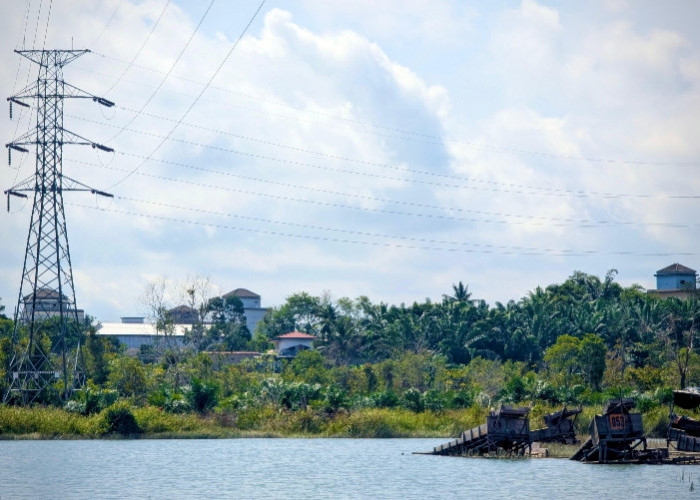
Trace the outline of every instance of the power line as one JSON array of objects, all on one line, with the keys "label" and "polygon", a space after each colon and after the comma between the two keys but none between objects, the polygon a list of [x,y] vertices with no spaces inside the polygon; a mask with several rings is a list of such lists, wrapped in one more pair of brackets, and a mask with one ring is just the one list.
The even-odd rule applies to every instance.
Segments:
[{"label": "power line", "polygon": [[197,25],[177,57],[159,84],[138,111],[115,135],[110,138],[108,142],[112,142],[117,137],[132,123],[136,120],[141,112],[147,107],[163,85],[189,46],[208,14],[215,0],[211,0],[208,6]]},{"label": "power line", "polygon": [[[33,100],[25,116],[24,114],[24,107],[20,105],[20,112],[18,116],[14,136],[17,136],[20,125],[22,123],[24,116],[28,117],[30,122],[28,126],[31,126],[31,118],[35,105]],[[32,41],[32,47],[35,47],[36,43],[36,38],[39,31],[41,13],[43,6],[43,0],[40,0],[36,20],[33,38]],[[13,185],[16,184],[21,168],[24,163],[24,159],[22,161],[16,170]],[[28,64],[27,72],[25,82],[25,86],[29,84],[32,65]],[[26,36],[26,28],[28,24],[29,10],[30,12],[31,1],[29,1],[26,13],[25,34]],[[23,40],[22,49],[25,50],[24,37],[23,35]],[[13,87],[13,94],[15,93],[16,87],[16,83]],[[18,75],[19,72],[21,61],[18,64]],[[32,129],[28,128],[27,132]]]},{"label": "power line", "polygon": [[[228,225],[197,221],[173,217],[106,208],[101,208],[93,205],[71,204],[75,206],[136,217],[173,222],[190,225],[220,229],[224,229],[250,233],[327,242],[377,247],[449,252],[492,254],[527,256],[538,256],[581,257],[599,255],[626,256],[664,257],[677,256],[695,256],[699,254],[693,252],[679,253],[647,253],[626,251],[603,252],[595,250],[574,251],[570,250],[561,250],[554,252],[547,252],[542,249],[531,251],[524,247],[501,247],[493,245],[484,245],[465,243],[459,243],[459,245],[470,245],[482,248],[477,249],[457,248],[418,245],[400,244],[389,242],[381,242],[299,234]],[[497,251],[493,248],[506,248],[509,250]]]},{"label": "power line", "polygon": [[[364,231],[359,231],[342,228],[338,228],[286,221],[281,221],[259,217],[255,217],[204,209],[171,204],[149,200],[143,200],[127,197],[117,196],[117,199],[138,203],[193,212],[252,221],[273,224],[332,232],[338,232],[342,233],[381,238],[392,238],[412,241],[457,245],[484,246],[478,244],[441,240],[375,233]],[[494,246],[497,248],[505,248],[523,250],[531,250],[558,251],[553,249],[542,249],[523,247],[512,247]]]},{"label": "power line", "polygon": [[[700,227],[700,223],[694,224],[685,224],[670,222],[660,222],[640,223],[628,221],[605,221],[581,220],[533,216],[473,210],[456,207],[445,207],[401,200],[395,200],[335,191],[296,185],[279,181],[268,180],[193,166],[165,160],[154,160],[162,163],[186,167],[195,170],[275,185],[283,187],[317,192],[345,197],[349,197],[366,201],[372,201],[445,211],[476,214],[519,219],[536,222],[526,224],[532,226],[537,226],[594,228],[596,226],[614,227],[623,226],[682,228]],[[212,189],[299,203],[309,204],[374,213],[380,213],[412,217],[418,217],[469,222],[513,224],[509,221],[472,218],[452,216],[441,214],[428,214],[421,212],[408,212],[348,205],[339,203],[305,199],[233,188],[217,184],[208,184],[141,172],[136,175],[177,183],[190,185],[200,188]],[[111,170],[125,172],[129,170],[109,166],[79,161],[72,162]],[[554,222],[554,224],[535,223],[539,222]],[[126,156],[142,156],[119,153]]]},{"label": "power line", "polygon": [[[327,157],[338,160],[357,163],[389,169],[400,172],[452,179],[464,182],[481,183],[497,187],[486,188],[473,186],[465,186],[425,180],[400,178],[368,172],[332,167],[284,158],[280,158],[202,143],[161,135],[151,132],[125,128],[124,130],[137,134],[162,139],[156,150],[160,148],[165,141],[170,141],[222,152],[293,165],[365,177],[450,188],[525,195],[538,195],[558,197],[574,197],[578,198],[597,197],[612,199],[624,198],[690,200],[700,199],[700,195],[648,194],[619,193],[588,191],[575,191],[562,189],[475,179],[428,171],[412,169],[388,164],[348,158],[279,144],[269,141],[241,136],[237,137],[293,150]],[[152,158],[155,151],[148,155],[144,159],[133,171],[137,170]],[[98,122],[80,117],[69,115],[73,118],[94,123]],[[124,181],[129,174],[110,187],[110,188]],[[108,127],[118,127],[114,125],[104,124]],[[222,135],[229,135],[226,131]]]},{"label": "power line", "polygon": [[165,4],[159,15],[156,20],[146,38],[134,56],[121,74],[117,79],[104,94],[105,96],[115,88],[130,69],[135,61],[139,56],[146,45],[150,39],[155,30],[159,24],[171,1],[172,0],[166,0]]},{"label": "power line", "polygon": [[108,20],[105,24],[102,30],[98,36],[94,40],[90,46],[94,47],[102,37],[107,30],[115,16],[122,4],[123,0],[120,0],[119,2],[112,12]]},{"label": "power line", "polygon": [[[563,154],[488,144],[460,139],[449,139],[441,136],[388,126],[336,115],[319,111],[309,110],[274,99],[266,98],[211,85],[211,88],[227,93],[239,95],[246,98],[272,103],[287,108],[344,122],[406,135],[411,137],[399,136],[395,135],[355,129],[357,132],[398,139],[416,141],[431,144],[447,146],[453,144],[461,144],[476,149],[499,153],[508,153],[537,156],[570,161],[582,161],[594,163],[602,163],[660,167],[665,166],[700,166],[700,162],[696,161],[685,162],[679,161],[654,161],[586,156],[567,155]],[[247,110],[255,111],[259,113],[298,121],[299,117],[293,117],[242,107]],[[180,76],[173,75],[174,78],[191,83],[198,84],[203,83],[196,80]],[[135,64],[134,66],[141,69],[158,73],[163,72],[154,68]],[[123,59],[98,53],[98,55],[127,63]],[[83,69],[100,75],[114,78],[116,77],[103,73]],[[170,91],[187,96],[193,95],[180,91]],[[151,85],[130,81],[147,87]],[[204,99],[214,102],[221,103],[213,99]],[[237,107],[230,104],[223,103],[230,107]]]},{"label": "power line", "polygon": [[42,49],[44,49],[46,45],[46,41],[47,37],[48,29],[50,22],[52,7],[53,0],[51,0],[49,6],[46,23],[45,30],[44,39],[42,47]]},{"label": "power line", "polygon": [[[245,35],[260,11],[264,5],[266,0],[262,0],[246,26],[208,81],[180,118],[156,147],[149,153],[149,159],[158,151],[170,136],[184,120],[198,102],[204,93],[211,84],[240,42]],[[110,189],[120,184],[127,179],[149,160],[147,159],[138,164],[134,169],[121,179],[112,185]]]}]

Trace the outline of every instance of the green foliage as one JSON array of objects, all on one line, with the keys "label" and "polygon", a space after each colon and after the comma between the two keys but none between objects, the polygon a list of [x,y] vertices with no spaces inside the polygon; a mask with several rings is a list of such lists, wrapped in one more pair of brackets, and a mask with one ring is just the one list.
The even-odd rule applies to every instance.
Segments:
[{"label": "green foliage", "polygon": [[112,388],[117,390],[122,397],[131,397],[138,401],[143,401],[148,391],[146,370],[139,359],[128,356],[121,356],[114,359],[110,364],[110,371],[108,378],[107,385]]},{"label": "green foliage", "polygon": [[166,386],[161,386],[158,390],[148,394],[147,399],[148,404],[159,408],[167,412],[176,414],[180,413],[184,413],[192,409],[189,402],[185,399],[184,395]]},{"label": "green foliage", "polygon": [[218,384],[211,382],[204,382],[195,378],[185,392],[185,397],[191,408],[200,413],[205,413],[211,410],[218,404],[219,398],[219,388]]},{"label": "green foliage", "polygon": [[78,414],[67,412],[59,408],[35,406],[31,407],[24,407],[0,405],[0,436],[4,437],[15,436],[35,436],[41,438],[51,438],[71,436],[97,437],[103,434],[103,420],[98,414],[87,417]]},{"label": "green foliage", "polygon": [[287,366],[285,370],[285,376],[294,380],[303,380],[312,383],[326,383],[329,379],[327,370],[324,365],[324,359],[320,352],[313,350],[307,350],[299,353]]},{"label": "green foliage", "polygon": [[334,385],[331,385],[326,389],[324,401],[325,409],[327,413],[332,415],[337,413],[342,409],[349,407],[349,398],[347,393],[342,389]]},{"label": "green foliage", "polygon": [[[438,303],[427,300],[396,306],[372,302],[366,297],[333,299],[327,294],[320,297],[297,293],[263,319],[253,340],[242,329],[245,323],[240,301],[219,298],[204,303],[202,311],[212,318],[211,328],[192,329],[188,348],[162,345],[143,348],[138,357],[128,356],[114,345],[88,331],[83,350],[91,388],[67,404],[57,420],[71,423],[53,428],[59,434],[68,427],[95,437],[104,432],[105,416],[117,393],[145,433],[178,433],[178,425],[192,435],[218,435],[242,431],[267,435],[413,435],[420,432],[458,432],[478,422],[489,408],[502,404],[526,404],[557,409],[564,405],[587,405],[587,412],[599,411],[606,399],[623,395],[634,397],[639,408],[659,421],[671,398],[670,388],[684,384],[700,386],[700,355],[695,345],[700,321],[699,300],[661,300],[640,292],[638,287],[622,288],[614,282],[614,270],[602,279],[576,271],[563,283],[537,288],[518,301],[489,305],[473,298],[468,286],[459,281]],[[226,356],[197,352],[203,349],[269,348],[269,338],[296,329],[316,335],[314,350],[302,352],[293,360],[281,360],[269,355],[229,366]],[[15,351],[27,345],[26,331],[18,327],[18,344],[10,342],[11,322],[0,317],[0,390],[7,382],[7,365]],[[37,331],[36,339],[49,353],[52,332],[48,323]],[[42,404],[60,405],[55,393],[42,398]],[[168,333],[167,311],[160,311],[162,330]],[[53,432],[52,428],[34,423],[34,432]],[[577,425],[586,433],[587,417],[582,415]]]},{"label": "green foliage", "polygon": [[205,349],[229,351],[237,351],[247,349],[251,340],[251,334],[247,327],[243,304],[239,297],[232,296],[211,298],[207,306],[207,312],[211,314],[212,322],[210,326],[203,335],[203,339],[198,347],[200,350]]},{"label": "green foliage", "polygon": [[67,402],[64,406],[64,410],[74,413],[78,413],[82,415],[90,415],[101,412],[104,409],[112,405],[117,401],[118,395],[117,391],[106,389],[102,390],[88,387],[85,390],[76,392],[73,399]]},{"label": "green foliage", "polygon": [[544,359],[549,365],[553,380],[558,383],[566,386],[583,381],[595,390],[599,389],[605,370],[606,349],[602,338],[594,334],[587,334],[581,339],[568,335],[563,335],[557,338],[556,343],[546,351]]},{"label": "green foliage", "polygon": [[109,373],[109,359],[110,355],[116,352],[114,346],[109,340],[104,337],[100,337],[95,334],[94,328],[91,328],[86,336],[84,352],[85,367],[87,376],[92,379],[95,384],[100,385],[104,384],[107,380]]},{"label": "green foliage", "polygon": [[373,394],[371,396],[374,406],[378,407],[389,408],[394,408],[400,404],[400,399],[396,393],[392,390],[387,390],[383,391],[380,391]]},{"label": "green foliage", "polygon": [[127,437],[130,436],[136,436],[142,433],[142,430],[138,424],[129,406],[124,403],[119,403],[112,406],[105,411],[103,415],[105,434],[116,434]]},{"label": "green foliage", "polygon": [[403,406],[407,409],[416,413],[422,412],[425,408],[422,393],[418,390],[414,388],[411,388],[404,392],[403,399]]}]

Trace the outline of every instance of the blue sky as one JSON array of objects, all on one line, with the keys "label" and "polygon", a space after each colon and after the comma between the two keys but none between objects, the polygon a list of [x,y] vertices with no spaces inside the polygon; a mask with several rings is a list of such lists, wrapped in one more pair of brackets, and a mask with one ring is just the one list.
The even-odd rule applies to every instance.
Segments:
[{"label": "blue sky", "polygon": [[[491,302],[517,300],[536,287],[562,281],[576,269],[601,276],[614,267],[621,283],[654,287],[653,272],[676,261],[698,270],[700,259],[697,214],[700,183],[700,36],[694,28],[700,9],[695,1],[483,2],[360,0],[266,2],[239,45],[226,57],[258,6],[258,1],[222,2],[196,1],[53,1],[50,8],[36,1],[5,2],[0,20],[2,87],[9,97],[37,74],[11,50],[31,46],[74,47],[94,50],[65,68],[66,81],[118,103],[112,111],[87,102],[66,102],[65,127],[116,149],[114,156],[67,145],[64,152],[64,174],[115,194],[112,203],[82,194],[66,194],[67,219],[78,304],[103,322],[146,311],[140,300],[148,283],[165,275],[172,285],[171,303],[181,302],[176,286],[196,276],[208,276],[213,294],[244,286],[262,295],[264,306],[279,305],[292,293],[304,291],[396,303],[439,298],[462,280],[475,296]],[[16,303],[31,204],[13,203],[12,212],[0,214],[0,298],[9,311]],[[0,167],[2,190],[33,173],[31,154],[19,165],[14,156],[13,167]],[[26,116],[0,119],[0,132],[7,142],[32,125]]]}]

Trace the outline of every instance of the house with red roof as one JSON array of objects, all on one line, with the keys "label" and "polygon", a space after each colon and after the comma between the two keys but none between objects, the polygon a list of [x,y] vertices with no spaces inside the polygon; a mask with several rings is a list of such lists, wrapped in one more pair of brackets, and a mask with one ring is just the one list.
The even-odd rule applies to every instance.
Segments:
[{"label": "house with red roof", "polygon": [[313,349],[312,344],[316,337],[312,335],[297,331],[293,331],[276,337],[271,340],[275,346],[275,351],[278,356],[284,358],[294,358],[299,352]]}]

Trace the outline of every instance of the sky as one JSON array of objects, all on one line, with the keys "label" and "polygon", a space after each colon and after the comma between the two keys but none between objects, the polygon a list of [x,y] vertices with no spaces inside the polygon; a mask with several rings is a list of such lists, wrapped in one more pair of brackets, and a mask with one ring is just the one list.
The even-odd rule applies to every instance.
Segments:
[{"label": "sky", "polygon": [[[576,270],[600,276],[615,268],[619,284],[655,288],[654,272],[676,261],[699,270],[700,128],[700,5],[696,1],[596,0],[591,2],[403,0],[267,0],[216,1],[142,0],[18,0],[0,5],[0,88],[8,98],[36,79],[37,67],[12,51],[24,48],[85,48],[91,51],[63,68],[63,77],[69,84],[117,103],[108,109],[89,100],[65,99],[63,127],[116,150],[113,154],[81,146],[64,146],[62,174],[115,195],[111,200],[84,193],[65,193],[64,200],[77,303],[103,323],[146,313],[143,297],[149,284],[167,278],[170,303],[181,303],[181,284],[208,277],[212,296],[241,287],[261,294],[263,307],[280,306],[292,293],[328,294],[333,298],[367,296],[373,301],[394,304],[440,299],[462,280],[474,297],[492,303],[521,299],[537,287],[562,282]],[[17,302],[32,202],[13,198],[9,211],[0,211],[0,302],[10,315]],[[0,186],[4,191],[35,172],[34,154],[14,153],[12,165],[0,165]],[[12,121],[6,111],[0,121],[3,145],[33,127],[33,110],[16,109]]]}]

